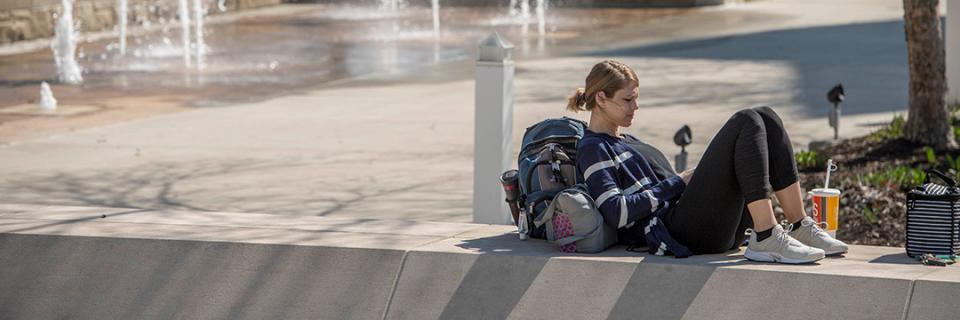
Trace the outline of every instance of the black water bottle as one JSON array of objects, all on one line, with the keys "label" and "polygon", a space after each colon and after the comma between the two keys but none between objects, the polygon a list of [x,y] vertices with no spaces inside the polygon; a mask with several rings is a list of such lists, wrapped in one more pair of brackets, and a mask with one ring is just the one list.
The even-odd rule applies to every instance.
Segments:
[{"label": "black water bottle", "polygon": [[505,193],[505,200],[509,205],[513,219],[518,228],[519,236],[521,240],[526,240],[527,236],[527,229],[525,215],[521,211],[519,204],[520,193],[518,175],[518,170],[510,170],[503,173],[500,178],[501,183]]}]

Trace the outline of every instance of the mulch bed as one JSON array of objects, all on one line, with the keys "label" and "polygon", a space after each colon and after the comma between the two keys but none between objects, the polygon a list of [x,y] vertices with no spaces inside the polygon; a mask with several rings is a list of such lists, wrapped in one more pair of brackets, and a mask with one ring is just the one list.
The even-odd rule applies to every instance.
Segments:
[{"label": "mulch bed", "polygon": [[[905,246],[905,200],[907,191],[895,185],[879,186],[871,186],[863,181],[863,177],[873,172],[902,165],[925,169],[928,165],[924,146],[901,139],[877,139],[866,136],[841,141],[819,152],[824,158],[832,158],[838,166],[838,170],[831,173],[831,187],[842,190],[837,238],[849,244],[896,246]],[[825,175],[825,167],[801,168],[801,186],[806,190],[823,187]],[[813,208],[808,198],[806,209]]]}]

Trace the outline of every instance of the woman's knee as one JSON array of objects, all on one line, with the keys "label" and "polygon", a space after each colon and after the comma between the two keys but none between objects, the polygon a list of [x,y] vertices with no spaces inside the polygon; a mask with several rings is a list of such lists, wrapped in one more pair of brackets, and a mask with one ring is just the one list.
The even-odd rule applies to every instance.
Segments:
[{"label": "woman's knee", "polygon": [[760,106],[752,108],[765,122],[766,124],[771,125],[775,125],[781,128],[783,127],[782,120],[778,114],[771,107],[767,106]]},{"label": "woman's knee", "polygon": [[752,108],[745,109],[741,109],[732,115],[729,121],[737,122],[742,125],[754,126],[762,128],[764,127],[764,123],[763,118],[758,111]]},{"label": "woman's knee", "polygon": [[774,119],[781,120],[780,119],[779,115],[775,112],[775,110],[768,106],[757,106],[757,107],[750,108],[762,116],[764,116],[769,117]]}]

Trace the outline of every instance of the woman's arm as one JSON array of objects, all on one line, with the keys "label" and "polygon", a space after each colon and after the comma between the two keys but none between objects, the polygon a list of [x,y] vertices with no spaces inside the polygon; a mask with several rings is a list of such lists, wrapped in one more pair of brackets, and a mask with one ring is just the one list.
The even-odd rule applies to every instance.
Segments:
[{"label": "woman's arm", "polygon": [[682,179],[685,184],[689,184],[690,180],[691,179],[694,172],[695,168],[690,168],[678,174]]},{"label": "woman's arm", "polygon": [[[599,210],[608,224],[619,228],[627,226],[638,220],[648,216],[663,206],[664,202],[676,198],[683,191],[685,184],[682,176],[671,177],[653,185],[648,184],[652,177],[638,176],[640,181],[633,185],[620,188],[617,183],[619,179],[617,169],[632,156],[629,152],[619,155],[614,155],[603,143],[588,143],[581,146],[578,155],[577,166],[584,176],[589,190]],[[648,182],[645,189],[643,182]],[[642,175],[642,171],[634,174]]]}]

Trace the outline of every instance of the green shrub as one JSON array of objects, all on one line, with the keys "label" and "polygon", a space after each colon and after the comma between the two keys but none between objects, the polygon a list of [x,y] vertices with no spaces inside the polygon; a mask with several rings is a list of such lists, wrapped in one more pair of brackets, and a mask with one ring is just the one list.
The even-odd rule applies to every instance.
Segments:
[{"label": "green shrub", "polygon": [[873,210],[871,206],[867,205],[863,208],[863,212],[862,212],[864,217],[868,222],[872,224],[876,224],[878,220],[878,218],[876,214]]},{"label": "green shrub", "polygon": [[952,112],[951,115],[951,127],[952,125],[954,135],[956,140],[960,141],[960,113],[956,112]]},{"label": "green shrub", "polygon": [[896,188],[902,190],[908,190],[920,185],[923,183],[926,177],[924,170],[901,165],[896,167],[883,169],[879,171],[869,173],[861,178],[862,181],[868,185],[878,188]]},{"label": "green shrub", "polygon": [[[868,137],[873,141],[881,141],[889,139],[898,139],[904,137],[904,133],[905,119],[903,115],[897,114],[887,126],[871,133]],[[960,141],[960,111],[951,112],[950,121],[956,141]]]},{"label": "green shrub", "polygon": [[925,153],[928,164],[934,167],[938,166],[939,162],[934,151],[930,146],[924,147],[924,149]]},{"label": "green shrub", "polygon": [[897,139],[903,137],[903,131],[905,120],[903,116],[898,114],[899,115],[895,115],[891,122],[885,127],[873,132],[869,136],[870,139],[874,141],[879,141],[891,139]]},{"label": "green shrub", "polygon": [[955,175],[960,176],[960,157],[959,155],[956,159],[950,154],[949,153],[945,155],[945,156],[947,164],[946,164],[948,173],[949,172],[951,172]]},{"label": "green shrub", "polygon": [[[871,133],[868,137],[874,141],[880,141],[888,139],[895,139],[902,138],[904,134],[905,119],[903,115],[897,114],[887,126]],[[950,116],[950,121],[953,131],[956,140],[960,141],[960,112],[952,112]]]},{"label": "green shrub", "polygon": [[935,168],[959,181],[960,179],[960,156],[955,158],[951,153],[945,153],[943,158],[938,158],[934,150],[930,147],[924,147],[927,162],[930,168]]},{"label": "green shrub", "polygon": [[796,162],[799,170],[803,171],[810,170],[817,170],[825,168],[827,159],[816,152],[817,151],[801,151],[796,153],[795,156]]}]

